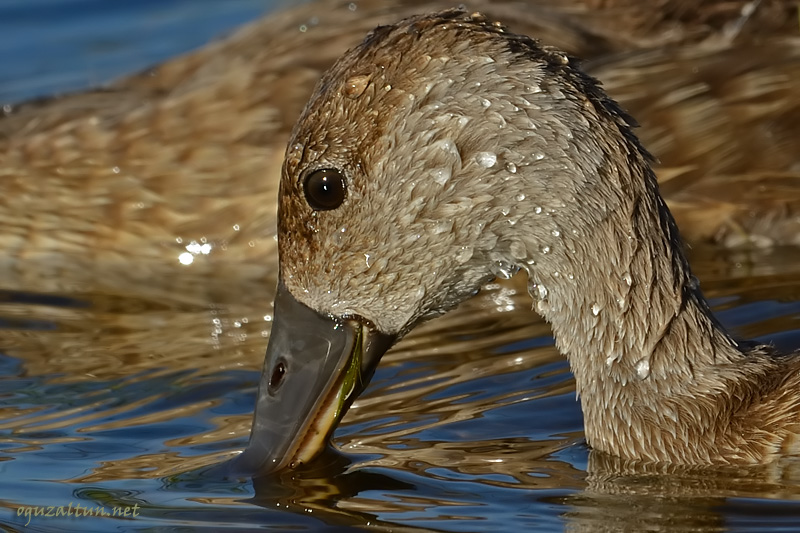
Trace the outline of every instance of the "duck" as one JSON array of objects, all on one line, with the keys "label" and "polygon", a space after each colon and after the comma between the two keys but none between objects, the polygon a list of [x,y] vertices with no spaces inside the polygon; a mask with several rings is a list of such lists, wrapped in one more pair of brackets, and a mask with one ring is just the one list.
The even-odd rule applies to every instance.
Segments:
[{"label": "duck", "polygon": [[558,351],[568,359],[583,413],[586,441],[592,450],[626,461],[696,466],[766,464],[800,451],[800,353],[778,353],[773,347],[735,338],[715,318],[690,267],[677,224],[659,190],[652,159],[633,131],[635,122],[569,54],[511,30],[481,13],[455,9],[410,17],[375,29],[324,73],[291,133],[282,169],[278,202],[279,281],[274,304],[275,316],[263,368],[248,447],[232,461],[231,471],[265,474],[308,463],[325,447],[339,420],[368,383],[382,355],[417,325],[447,312],[475,294],[486,281],[524,271],[535,311],[550,324]]}]

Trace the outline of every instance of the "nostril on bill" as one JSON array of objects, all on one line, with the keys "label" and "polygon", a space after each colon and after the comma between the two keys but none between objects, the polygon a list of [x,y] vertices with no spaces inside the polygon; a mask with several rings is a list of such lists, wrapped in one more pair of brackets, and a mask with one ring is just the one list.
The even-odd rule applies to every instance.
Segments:
[{"label": "nostril on bill", "polygon": [[275,394],[282,384],[286,371],[286,365],[284,360],[279,360],[272,372],[269,382],[268,387],[268,391],[271,396]]}]

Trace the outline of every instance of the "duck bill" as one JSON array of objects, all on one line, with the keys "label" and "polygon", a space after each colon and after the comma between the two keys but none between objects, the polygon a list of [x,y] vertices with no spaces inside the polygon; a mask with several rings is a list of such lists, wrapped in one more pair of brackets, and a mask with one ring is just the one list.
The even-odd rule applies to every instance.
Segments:
[{"label": "duck bill", "polygon": [[372,331],[368,325],[356,319],[342,319],[320,314],[297,301],[280,281],[275,299],[273,324],[259,387],[250,441],[246,449],[234,461],[233,468],[235,472],[253,475],[263,475],[288,467],[293,468],[310,460],[325,448],[337,424],[353,401],[366,387],[383,353],[391,347],[395,337]]}]

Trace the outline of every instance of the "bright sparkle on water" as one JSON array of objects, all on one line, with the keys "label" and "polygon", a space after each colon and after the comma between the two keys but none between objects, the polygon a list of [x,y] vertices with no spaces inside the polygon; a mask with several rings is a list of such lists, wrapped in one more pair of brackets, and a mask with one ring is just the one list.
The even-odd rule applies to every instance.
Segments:
[{"label": "bright sparkle on water", "polygon": [[[205,242],[205,238],[202,238],[203,243],[202,244],[196,241],[193,241],[189,244],[185,246],[186,252],[181,253],[178,257],[179,262],[184,265],[189,265],[193,263],[195,255],[208,255],[212,249],[212,244]],[[177,239],[177,242],[181,243],[181,239]]]},{"label": "bright sparkle on water", "polygon": [[212,245],[208,243],[201,244],[196,241],[192,241],[186,248],[187,252],[197,255],[199,254],[208,255],[212,249]]}]

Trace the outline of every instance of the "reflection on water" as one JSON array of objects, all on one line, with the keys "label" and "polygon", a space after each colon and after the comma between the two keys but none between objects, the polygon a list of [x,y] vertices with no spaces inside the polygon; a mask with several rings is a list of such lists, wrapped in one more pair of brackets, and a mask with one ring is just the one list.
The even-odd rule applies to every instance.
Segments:
[{"label": "reflection on water", "polygon": [[[0,381],[0,504],[5,508],[0,523],[19,528],[18,507],[29,505],[134,506],[141,509],[130,527],[142,528],[161,525],[217,528],[256,524],[317,528],[365,525],[377,529],[473,531],[522,526],[535,531],[642,531],[727,530],[731,523],[745,529],[757,521],[778,526],[800,520],[798,465],[790,461],[767,470],[653,472],[589,452],[583,442],[581,416],[566,363],[554,350],[548,328],[531,311],[523,276],[491,285],[456,311],[417,330],[386,355],[365,395],[358,399],[334,437],[338,448],[307,468],[254,482],[224,481],[205,474],[203,468],[228,457],[245,446],[269,324],[273,281],[243,276],[206,279],[190,300],[179,292],[171,299],[167,289],[182,282],[166,277],[145,286],[131,286],[114,293],[84,288],[76,293],[41,294],[31,290],[0,293]],[[697,274],[723,321],[742,333],[797,346],[800,341],[800,252],[792,250],[740,254],[699,251],[694,253]],[[99,531],[114,527],[118,519],[82,518],[79,526]],[[77,525],[77,519],[34,518],[37,526]]]}]

